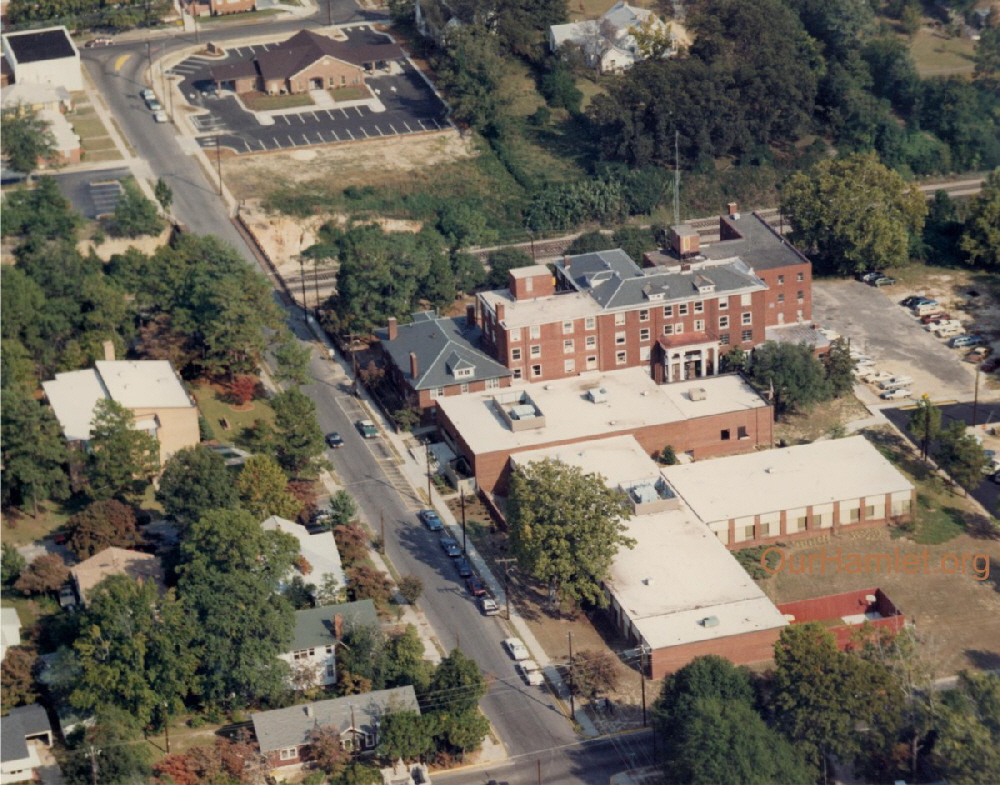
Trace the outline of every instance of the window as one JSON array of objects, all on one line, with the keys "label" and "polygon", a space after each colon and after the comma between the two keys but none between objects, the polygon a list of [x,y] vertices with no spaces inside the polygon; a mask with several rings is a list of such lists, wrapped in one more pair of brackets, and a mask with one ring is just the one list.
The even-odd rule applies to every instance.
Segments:
[{"label": "window", "polygon": [[486,379],[485,386],[486,389],[496,389],[500,387],[500,380],[496,378]]},{"label": "window", "polygon": [[444,388],[437,388],[432,391],[431,398],[437,398],[444,397],[445,393]]},{"label": "window", "polygon": [[759,536],[762,538],[769,537],[771,533],[771,523],[760,523],[759,526]]},{"label": "window", "polygon": [[700,319],[694,321],[694,330],[697,332],[703,332],[705,329],[705,320]]},{"label": "window", "polygon": [[807,520],[805,515],[797,517],[794,526],[794,532],[801,532],[806,530]]},{"label": "window", "polygon": [[824,525],[824,513],[814,513],[813,518],[814,524],[814,528],[822,528]]},{"label": "window", "polygon": [[513,348],[511,351],[511,361],[520,361],[522,357],[522,350],[519,348]]},{"label": "window", "polygon": [[779,285],[783,285],[784,283],[784,275],[779,275],[777,278],[777,284]]},{"label": "window", "polygon": [[622,365],[626,364],[627,360],[627,351],[617,351],[616,354],[616,362],[618,365]]},{"label": "window", "polygon": [[376,739],[375,734],[371,733],[366,733],[364,737],[364,744],[365,748],[370,749],[374,748],[376,745]]},{"label": "window", "polygon": [[574,349],[574,340],[570,339],[566,339],[563,343],[563,350],[565,354],[573,353]]},{"label": "window", "polygon": [[796,316],[797,320],[801,321],[803,318],[803,311],[800,309],[796,311]]},{"label": "window", "polygon": [[911,500],[907,499],[894,501],[892,504],[892,515],[905,515],[911,513]]},{"label": "window", "polygon": [[587,349],[596,348],[596,336],[587,336],[585,341],[585,345]]},{"label": "window", "polygon": [[678,304],[678,315],[683,316],[688,315],[689,311],[689,307],[688,303]]},{"label": "window", "polygon": [[743,540],[753,540],[755,534],[753,525],[749,525],[744,528],[744,533]]},{"label": "window", "polygon": [[729,301],[727,297],[723,297],[718,300],[718,310],[728,310],[729,305]]},{"label": "window", "polygon": [[752,324],[752,312],[744,312],[741,316],[741,321],[742,325],[747,326]]},{"label": "window", "polygon": [[725,315],[719,317],[718,323],[719,329],[728,329],[730,325],[729,315]]},{"label": "window", "polygon": [[521,328],[510,330],[508,334],[510,342],[520,342],[521,338]]},{"label": "window", "polygon": [[325,647],[325,651],[327,655],[333,654],[334,652],[334,647],[333,645],[329,645]]},{"label": "window", "polygon": [[698,314],[704,312],[704,301],[698,301],[694,303],[694,313]]},{"label": "window", "polygon": [[741,338],[742,342],[751,342],[753,339],[753,335],[752,330],[744,330],[741,334]]},{"label": "window", "polygon": [[674,329],[675,334],[682,334],[684,331],[684,327],[683,323],[679,323],[675,325],[675,331]]},{"label": "window", "polygon": [[804,273],[800,272],[798,272],[796,278],[797,282],[801,282],[804,281]]},{"label": "window", "polygon": [[469,384],[467,383],[462,383],[460,389],[461,393],[468,393],[470,389]]},{"label": "window", "polygon": [[785,302],[785,298],[783,293],[779,293],[777,297],[777,300],[778,304],[782,304]]},{"label": "window", "polygon": [[747,306],[751,305],[751,294],[746,293],[741,295],[741,300],[740,302],[741,306]]},{"label": "window", "polygon": [[347,737],[340,740],[340,746],[342,750],[347,751],[353,751],[355,746],[353,737]]},{"label": "window", "polygon": [[730,335],[728,332],[720,335],[719,338],[721,345],[730,345]]},{"label": "window", "polygon": [[533,325],[529,327],[529,335],[530,339],[536,339],[540,338],[540,325]]},{"label": "window", "polygon": [[519,380],[523,378],[523,373],[521,368],[517,368],[512,370],[512,378],[515,380]]},{"label": "window", "polygon": [[738,431],[737,435],[739,439],[745,439],[749,438],[746,426],[738,426],[737,432]]},{"label": "window", "polygon": [[639,311],[639,321],[644,322],[649,320],[650,313],[648,309],[643,309]]},{"label": "window", "polygon": [[663,309],[663,314],[664,318],[672,318],[673,314],[673,306],[665,306]]},{"label": "window", "polygon": [[474,368],[464,368],[456,370],[455,375],[458,378],[471,378],[474,374]]},{"label": "window", "polygon": [[622,332],[616,332],[615,337],[615,345],[624,345],[626,342],[626,334],[623,330]]},{"label": "window", "polygon": [[564,334],[572,334],[574,330],[574,323],[571,321],[564,321],[562,325],[562,329]]},{"label": "window", "polygon": [[325,672],[327,677],[332,678],[336,678],[336,666],[332,664],[326,666]]},{"label": "window", "polygon": [[731,433],[730,429],[722,429],[720,433],[720,440],[727,441],[731,439]]},{"label": "window", "polygon": [[639,333],[640,341],[649,341],[651,337],[651,330],[648,328],[641,328]]},{"label": "window", "polygon": [[639,350],[639,357],[640,361],[644,362],[649,360],[651,355],[651,347],[647,346],[642,346]]},{"label": "window", "polygon": [[853,508],[849,510],[849,523],[856,523],[860,521],[860,508]]},{"label": "window", "polygon": [[625,324],[626,317],[626,313],[616,313],[614,322],[616,326],[621,326]]},{"label": "window", "polygon": [[804,302],[804,291],[800,289],[797,293],[797,302],[801,304],[802,303]]},{"label": "window", "polygon": [[595,317],[586,317],[585,322],[585,330],[594,330],[596,327],[596,321]]},{"label": "window", "polygon": [[305,659],[308,657],[308,652],[305,650],[298,650],[293,653],[293,661],[297,661]]},{"label": "window", "polygon": [[663,335],[672,335],[674,332],[674,325],[663,325]]},{"label": "window", "polygon": [[541,345],[531,345],[529,354],[531,358],[536,358],[540,357],[541,353]]},{"label": "window", "polygon": [[875,516],[875,505],[867,505],[865,508],[865,519],[873,519]]},{"label": "window", "polygon": [[571,373],[575,372],[575,360],[569,359],[564,361],[564,373]]},{"label": "window", "polygon": [[346,87],[347,81],[346,75],[341,75],[341,85]]},{"label": "window", "polygon": [[539,363],[531,366],[531,373],[532,377],[538,377],[542,375],[542,367]]},{"label": "window", "polygon": [[287,760],[294,760],[297,756],[297,747],[292,747],[290,748],[285,748],[280,750],[280,760],[286,761]]},{"label": "window", "polygon": [[597,368],[597,356],[587,356],[586,361],[586,366],[587,370],[593,370]]}]

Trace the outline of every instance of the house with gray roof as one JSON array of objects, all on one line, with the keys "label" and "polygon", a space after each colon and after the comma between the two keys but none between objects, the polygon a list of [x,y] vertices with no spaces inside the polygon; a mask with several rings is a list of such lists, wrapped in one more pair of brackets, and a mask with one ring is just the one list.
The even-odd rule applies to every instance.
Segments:
[{"label": "house with gray roof", "polygon": [[414,314],[410,324],[401,325],[391,317],[386,329],[377,331],[389,376],[399,391],[424,413],[432,414],[437,398],[510,386],[511,370],[488,355],[480,346],[482,331],[476,322],[475,306],[470,306],[465,317],[441,317],[432,311]]},{"label": "house with gray roof", "polygon": [[336,650],[346,632],[357,626],[370,626],[379,624],[374,604],[371,598],[359,601],[336,605],[323,606],[297,611],[295,615],[295,626],[290,650],[278,656],[292,666],[291,687],[300,690],[316,686],[328,686],[336,683]]},{"label": "house with gray roof", "polygon": [[39,703],[12,709],[0,724],[0,780],[6,785],[10,783],[29,782],[37,779],[37,769],[42,766],[38,745],[51,746],[53,741],[51,724],[44,708]]},{"label": "house with gray roof", "polygon": [[272,769],[297,765],[307,760],[311,734],[315,731],[332,727],[339,735],[342,748],[353,753],[363,755],[371,752],[378,746],[380,721],[388,712],[406,710],[421,713],[414,690],[410,685],[400,687],[251,714],[254,732],[260,751],[267,759]]}]

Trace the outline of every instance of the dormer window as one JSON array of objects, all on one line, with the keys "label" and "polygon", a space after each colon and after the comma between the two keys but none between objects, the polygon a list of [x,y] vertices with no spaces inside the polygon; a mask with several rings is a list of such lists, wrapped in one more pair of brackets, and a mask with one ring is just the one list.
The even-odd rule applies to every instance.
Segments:
[{"label": "dormer window", "polygon": [[467,368],[463,367],[456,370],[454,374],[456,378],[471,378],[474,374],[474,369],[470,367]]}]

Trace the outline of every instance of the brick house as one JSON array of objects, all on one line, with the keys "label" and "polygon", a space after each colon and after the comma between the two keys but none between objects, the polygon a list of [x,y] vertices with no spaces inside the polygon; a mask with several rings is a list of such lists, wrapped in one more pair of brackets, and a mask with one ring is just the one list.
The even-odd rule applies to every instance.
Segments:
[{"label": "brick house", "polygon": [[336,39],[303,29],[287,40],[265,51],[260,51],[253,59],[219,66],[212,69],[211,74],[218,87],[240,93],[258,91],[272,95],[305,93],[312,90],[364,85],[366,75],[387,69],[389,63],[403,59],[405,55],[401,48],[387,37],[379,36],[371,40]]},{"label": "brick house", "polygon": [[502,388],[510,386],[512,373],[479,348],[482,332],[476,324],[474,306],[469,306],[465,317],[438,317],[433,311],[414,314],[411,324],[398,325],[396,318],[390,318],[387,329],[376,331],[390,380],[406,399],[414,402],[421,411],[433,416],[436,401],[442,397]]}]

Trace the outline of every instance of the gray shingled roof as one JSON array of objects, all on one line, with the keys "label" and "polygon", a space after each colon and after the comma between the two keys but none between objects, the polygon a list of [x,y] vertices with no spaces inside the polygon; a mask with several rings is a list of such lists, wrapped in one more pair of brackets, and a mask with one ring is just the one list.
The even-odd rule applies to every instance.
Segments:
[{"label": "gray shingled roof", "polygon": [[374,733],[378,722],[388,709],[420,711],[413,687],[406,686],[274,710],[251,714],[255,734],[262,753],[308,744],[310,733],[315,729],[332,726],[341,734],[351,729],[353,710],[354,730],[365,733]]},{"label": "gray shingled roof", "polygon": [[[386,330],[376,331],[384,350],[414,390],[434,389],[451,385],[507,377],[511,375],[510,371],[478,348],[482,330],[467,325],[465,317],[437,317],[434,313],[415,314],[412,324],[399,326],[397,337],[390,341]],[[417,356],[418,378],[414,379],[410,372],[410,352]],[[473,376],[456,377],[455,370],[466,367],[473,367]]]},{"label": "gray shingled roof", "polygon": [[333,628],[335,615],[342,615],[345,632],[355,625],[373,625],[379,623],[373,601],[369,599],[337,605],[324,606],[297,611],[295,615],[295,626],[291,651],[295,651],[332,644],[336,641]]},{"label": "gray shingled roof", "polygon": [[44,708],[39,703],[12,709],[0,724],[0,756],[4,762],[24,759],[30,756],[26,741],[26,737],[51,732],[51,724]]},{"label": "gray shingled roof", "polygon": [[699,253],[708,259],[717,260],[738,257],[756,271],[790,266],[809,262],[806,258],[756,214],[747,215],[743,213],[737,221],[727,216],[720,216],[720,221],[726,224],[730,230],[739,234],[741,239],[722,240],[702,247]]},{"label": "gray shingled roof", "polygon": [[658,268],[641,269],[620,249],[571,256],[568,270],[565,263],[557,263],[556,267],[572,280],[573,285],[580,291],[590,294],[602,308],[611,309],[653,302],[657,303],[691,299],[699,294],[699,286],[714,285],[714,292],[736,291],[765,288],[764,284],[738,259],[732,263],[696,271],[661,272]]}]

